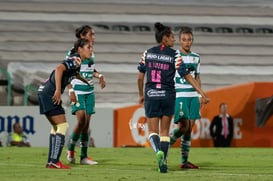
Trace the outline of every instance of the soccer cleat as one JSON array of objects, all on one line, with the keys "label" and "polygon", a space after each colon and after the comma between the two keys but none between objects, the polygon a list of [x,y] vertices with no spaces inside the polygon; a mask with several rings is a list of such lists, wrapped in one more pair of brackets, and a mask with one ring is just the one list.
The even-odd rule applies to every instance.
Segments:
[{"label": "soccer cleat", "polygon": [[163,151],[159,151],[156,153],[156,157],[158,164],[159,169],[157,170],[161,173],[167,173],[167,165],[164,161],[164,153]]},{"label": "soccer cleat", "polygon": [[52,162],[47,162],[49,163],[46,163],[45,167],[48,168],[50,167]]},{"label": "soccer cleat", "polygon": [[164,164],[160,166],[158,170],[158,172],[163,173],[167,173],[168,171],[168,169],[167,164]]},{"label": "soccer cleat", "polygon": [[182,169],[198,169],[199,167],[198,166],[193,164],[194,163],[188,162],[187,163],[181,164],[180,167]]},{"label": "soccer cleat", "polygon": [[95,165],[99,163],[93,160],[89,157],[88,157],[86,158],[81,159],[80,164],[85,165]]},{"label": "soccer cleat", "polygon": [[55,163],[51,162],[52,163],[48,163],[46,168],[59,169],[70,169],[70,167],[66,165],[63,165],[62,162],[58,161],[60,162]]},{"label": "soccer cleat", "polygon": [[69,162],[70,163],[75,164],[76,160],[74,155],[75,153],[75,151],[67,151],[67,159]]},{"label": "soccer cleat", "polygon": [[189,166],[190,164],[192,168],[198,169],[200,167],[190,162],[188,162]]},{"label": "soccer cleat", "polygon": [[162,151],[157,151],[156,156],[156,157],[158,164],[159,167],[163,165],[164,163],[164,152]]}]

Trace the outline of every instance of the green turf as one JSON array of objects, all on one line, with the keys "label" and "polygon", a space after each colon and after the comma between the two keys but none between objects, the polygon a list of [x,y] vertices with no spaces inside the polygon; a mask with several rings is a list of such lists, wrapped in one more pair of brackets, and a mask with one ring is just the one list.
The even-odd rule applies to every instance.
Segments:
[{"label": "green turf", "polygon": [[[229,180],[248,181],[252,180],[259,181],[273,181],[273,148],[191,148],[190,161],[202,167],[197,170],[180,170],[178,166],[180,162],[180,150],[177,148],[170,148],[168,163],[169,172],[165,174],[157,172],[157,165],[154,153],[151,148],[93,148],[89,149],[89,154],[100,164],[91,166],[87,165],[79,165],[77,160],[77,165],[72,165],[72,169],[66,170],[46,169],[45,165],[47,157],[47,148],[22,148],[4,147],[0,149],[0,181],[63,181],[108,180],[115,181],[132,180],[151,181],[158,180],[162,181],[167,180],[196,181],[204,180],[211,181],[222,181]],[[61,160],[66,163],[65,153],[66,149],[64,149]],[[77,148],[77,156],[79,156],[79,148]]]}]

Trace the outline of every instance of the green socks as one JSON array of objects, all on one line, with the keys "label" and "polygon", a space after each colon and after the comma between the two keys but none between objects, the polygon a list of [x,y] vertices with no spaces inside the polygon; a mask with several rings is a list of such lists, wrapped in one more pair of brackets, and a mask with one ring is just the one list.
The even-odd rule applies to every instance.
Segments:
[{"label": "green socks", "polygon": [[190,142],[191,138],[190,136],[185,136],[184,134],[181,140],[181,163],[187,163],[188,161],[188,156],[190,151],[191,141]]},{"label": "green socks", "polygon": [[69,151],[74,151],[75,150],[75,146],[80,136],[81,135],[78,135],[73,132],[72,131],[71,139],[70,137],[70,142],[68,148]]}]

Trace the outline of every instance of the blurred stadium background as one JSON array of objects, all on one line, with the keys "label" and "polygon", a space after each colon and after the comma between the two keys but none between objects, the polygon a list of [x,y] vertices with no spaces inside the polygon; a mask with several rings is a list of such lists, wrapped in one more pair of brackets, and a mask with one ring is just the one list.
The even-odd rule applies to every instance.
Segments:
[{"label": "blurred stadium background", "polygon": [[[227,0],[223,1],[211,0],[170,0],[166,1],[160,0],[102,0],[28,0],[6,1],[0,0],[0,92],[1,96],[0,105],[37,105],[37,99],[36,90],[40,82],[46,79],[54,67],[63,60],[66,53],[72,46],[75,39],[74,31],[79,25],[90,24],[95,28],[96,35],[95,46],[96,68],[104,74],[108,85],[103,91],[96,87],[96,106],[105,106],[118,107],[137,103],[137,65],[142,52],[155,44],[153,24],[158,21],[171,26],[176,33],[176,40],[179,28],[183,26],[189,26],[193,28],[194,34],[194,45],[192,50],[201,55],[201,75],[202,85],[205,90],[211,90],[220,87],[248,82],[273,81],[273,2],[269,0]],[[66,92],[63,98],[65,103],[69,104]],[[177,41],[175,48],[180,48]]]}]

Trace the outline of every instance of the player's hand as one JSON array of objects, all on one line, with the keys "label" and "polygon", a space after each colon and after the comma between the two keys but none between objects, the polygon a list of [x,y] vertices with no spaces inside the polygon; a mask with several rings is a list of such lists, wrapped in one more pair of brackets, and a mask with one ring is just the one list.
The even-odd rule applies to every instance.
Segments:
[{"label": "player's hand", "polygon": [[72,58],[76,64],[77,67],[80,67],[81,63],[81,58],[74,56]]},{"label": "player's hand", "polygon": [[55,92],[52,98],[53,103],[57,105],[60,105],[62,101],[61,100],[61,91],[55,90]]},{"label": "player's hand", "polygon": [[202,104],[206,104],[210,102],[210,99],[209,98],[205,96],[206,97],[201,97],[201,99],[200,103]]},{"label": "player's hand", "polygon": [[99,78],[99,82],[101,89],[105,88],[106,84],[105,80],[103,75]]},{"label": "player's hand", "polygon": [[201,110],[205,104],[203,101],[202,97],[199,97],[200,107]]},{"label": "player's hand", "polygon": [[144,96],[139,96],[139,104],[144,104]]},{"label": "player's hand", "polygon": [[70,102],[71,104],[75,104],[77,102],[77,98],[75,94],[75,92],[72,92],[68,95],[70,95]]}]

